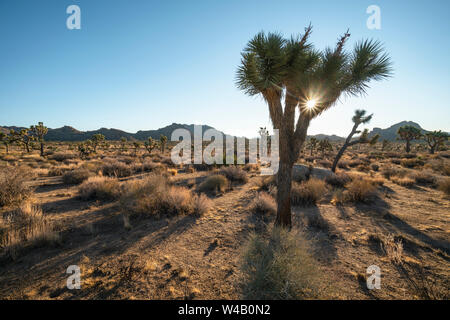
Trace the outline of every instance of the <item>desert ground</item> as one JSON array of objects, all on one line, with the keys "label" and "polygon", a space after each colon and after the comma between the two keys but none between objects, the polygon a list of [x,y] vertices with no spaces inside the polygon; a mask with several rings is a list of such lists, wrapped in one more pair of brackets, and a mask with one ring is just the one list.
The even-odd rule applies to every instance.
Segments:
[{"label": "desert ground", "polygon": [[[272,176],[260,176],[260,164],[235,166],[175,166],[170,160],[170,150],[148,152],[142,148],[125,147],[114,141],[89,156],[81,156],[71,143],[46,143],[46,155],[41,157],[38,150],[27,152],[17,146],[11,147],[8,154],[2,148],[0,175],[1,190],[0,227],[0,299],[251,299],[278,298],[271,290],[258,290],[258,281],[252,273],[260,273],[258,266],[248,261],[256,236],[263,240],[271,237],[276,208],[274,193],[276,182]],[[292,193],[293,227],[291,232],[305,247],[304,258],[294,262],[293,270],[281,270],[298,274],[307,282],[301,291],[302,296],[289,296],[285,298],[344,299],[449,299],[450,282],[450,152],[442,151],[431,154],[417,145],[406,155],[403,144],[393,143],[388,150],[381,151],[381,145],[350,147],[340,162],[336,174],[321,176],[315,172],[328,172],[337,147],[333,142],[333,150],[324,151],[304,149],[298,162],[308,168],[307,174],[295,174]],[[81,267],[81,290],[68,290],[66,269],[73,264]],[[377,264],[381,271],[381,289],[369,290],[366,285],[367,267]]]}]

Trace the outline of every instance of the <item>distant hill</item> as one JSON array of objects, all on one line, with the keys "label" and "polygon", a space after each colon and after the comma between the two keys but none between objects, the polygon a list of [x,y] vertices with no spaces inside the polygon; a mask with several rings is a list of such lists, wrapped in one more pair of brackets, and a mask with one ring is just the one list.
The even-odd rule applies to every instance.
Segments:
[{"label": "distant hill", "polygon": [[398,136],[397,133],[398,129],[403,126],[408,125],[415,127],[419,129],[423,132],[429,132],[421,127],[419,124],[411,121],[403,121],[388,127],[390,128],[383,129],[375,127],[369,134],[369,138],[377,134],[381,135],[380,136],[379,141],[381,141],[385,139],[389,141],[396,141]]},{"label": "distant hill", "polygon": [[331,142],[340,142],[346,140],[344,139],[346,138],[335,135],[315,134],[317,135],[308,135],[308,139],[309,138],[313,137],[319,140],[322,140],[327,139]]},{"label": "distant hill", "polygon": [[[107,140],[120,140],[123,136],[129,140],[146,140],[150,137],[155,139],[159,139],[161,134],[165,135],[170,139],[172,132],[176,129],[183,128],[189,130],[193,136],[194,132],[194,125],[172,123],[172,124],[156,130],[140,131],[136,133],[130,133],[117,129],[100,128],[100,129],[92,131],[80,131],[70,126],[66,126],[54,129],[49,128],[44,140],[49,141],[72,141],[70,142],[83,141],[92,138],[93,135],[98,134],[103,134]],[[24,129],[23,127],[9,126],[0,127],[0,131],[8,133],[11,129],[17,131]],[[206,125],[202,125],[202,133],[209,129],[214,129],[214,128]]]}]

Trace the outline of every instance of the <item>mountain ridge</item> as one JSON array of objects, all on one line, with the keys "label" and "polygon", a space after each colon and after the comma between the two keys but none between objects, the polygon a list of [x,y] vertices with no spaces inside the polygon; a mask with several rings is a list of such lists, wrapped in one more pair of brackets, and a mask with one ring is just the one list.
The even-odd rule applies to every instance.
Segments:
[{"label": "mountain ridge", "polygon": [[[183,124],[173,123],[161,128],[153,130],[140,130],[135,133],[130,133],[119,129],[102,127],[100,129],[88,131],[81,131],[71,126],[66,125],[62,127],[53,129],[49,128],[44,140],[51,141],[65,141],[74,142],[83,141],[89,139],[95,134],[103,134],[107,140],[120,140],[123,136],[129,140],[147,140],[150,136],[154,139],[159,139],[160,135],[162,134],[170,138],[172,132],[176,129],[187,129],[193,136],[194,128],[194,124]],[[412,121],[402,121],[384,129],[377,127],[370,131],[369,136],[370,137],[376,134],[380,135],[380,141],[385,139],[391,141],[397,140],[397,132],[399,127],[406,125],[414,126],[424,132],[431,132],[424,129],[417,123]],[[318,134],[314,135],[308,135],[308,137],[314,137],[318,139],[328,139],[333,142],[345,141],[345,138],[335,135]],[[0,131],[7,133],[12,129],[17,131],[25,128],[24,127],[10,126],[0,126]],[[202,131],[203,132],[209,129],[214,129],[213,127],[206,125],[201,125]]]}]

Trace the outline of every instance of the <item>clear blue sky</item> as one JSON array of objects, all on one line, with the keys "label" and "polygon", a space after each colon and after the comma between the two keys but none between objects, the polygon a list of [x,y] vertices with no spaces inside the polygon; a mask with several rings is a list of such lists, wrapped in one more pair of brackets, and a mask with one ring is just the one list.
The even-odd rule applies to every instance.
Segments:
[{"label": "clear blue sky", "polygon": [[[450,94],[450,39],[450,1],[376,0],[318,1],[212,0],[205,1],[95,0],[1,0],[0,5],[0,125],[28,126],[40,121],[53,128],[69,125],[81,130],[91,130],[103,127],[117,128],[132,132],[142,129],[155,129],[174,122],[181,123],[207,124],[231,134],[253,136],[260,126],[270,126],[267,108],[261,98],[249,97],[235,87],[235,73],[240,61],[240,53],[250,38],[260,31],[279,31],[287,36],[303,32],[305,26],[312,22],[314,29],[311,39],[317,48],[334,45],[338,37],[349,28],[352,35],[348,48],[361,38],[381,39],[393,59],[395,75],[390,80],[373,84],[366,97],[347,99],[313,122],[308,132],[344,135],[350,130],[352,114],[355,108],[364,108],[376,114],[368,127],[386,127],[403,120],[417,121],[426,129],[442,129],[450,132],[449,108]],[[66,25],[66,7],[75,3],[81,7],[81,30],[67,30]],[[381,8],[381,30],[368,30],[366,8],[373,3]]]}]

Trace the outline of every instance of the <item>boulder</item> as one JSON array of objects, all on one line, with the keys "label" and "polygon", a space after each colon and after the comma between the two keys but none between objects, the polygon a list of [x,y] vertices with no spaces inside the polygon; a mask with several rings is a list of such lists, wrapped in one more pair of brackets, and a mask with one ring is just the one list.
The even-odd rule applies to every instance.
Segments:
[{"label": "boulder", "polygon": [[329,176],[330,176],[334,175],[332,171],[328,169],[317,167],[310,167],[305,165],[299,164],[295,164],[293,167],[293,178],[298,181],[301,180],[306,180],[307,176],[308,176],[323,180]]}]

